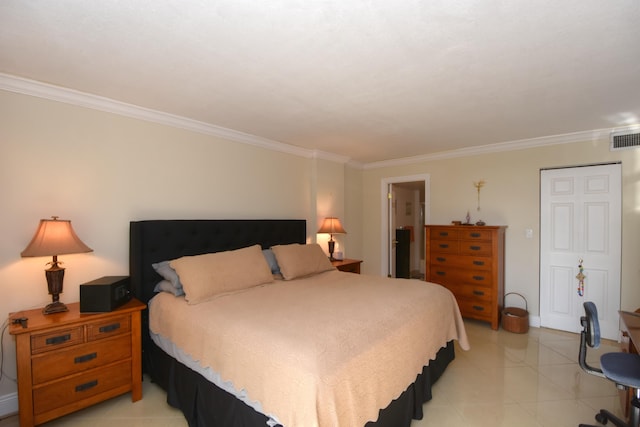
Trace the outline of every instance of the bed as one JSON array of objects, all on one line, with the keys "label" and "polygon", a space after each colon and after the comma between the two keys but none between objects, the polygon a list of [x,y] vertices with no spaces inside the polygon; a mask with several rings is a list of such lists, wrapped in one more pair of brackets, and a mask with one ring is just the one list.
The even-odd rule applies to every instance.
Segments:
[{"label": "bed", "polygon": [[[130,222],[130,274],[133,295],[150,306],[143,314],[143,370],[167,392],[167,402],[182,411],[190,426],[336,426],[401,427],[423,417],[423,403],[431,399],[431,388],[455,356],[453,340],[458,340],[462,348],[469,348],[464,328],[454,297],[442,287],[424,282],[356,275],[326,268],[326,257],[319,259],[314,245],[306,245],[306,224],[304,220],[152,220]],[[216,266],[216,272],[231,269],[240,255],[255,260],[271,247],[276,254],[286,280],[267,280],[242,289],[228,289],[217,295],[196,300],[197,291],[189,274],[194,271],[192,261]],[[152,265],[169,261],[189,283],[188,297],[157,291],[162,278]],[[422,317],[431,312],[447,323],[425,326]],[[421,305],[405,305],[397,295],[405,292]],[[400,320],[400,312],[415,313],[409,320]],[[252,261],[250,265],[262,272],[262,262]],[[387,331],[379,337],[368,338],[366,334]],[[301,265],[312,265],[313,274],[308,274]],[[412,333],[417,333],[430,339],[415,338]],[[204,318],[191,322],[196,313]]]}]

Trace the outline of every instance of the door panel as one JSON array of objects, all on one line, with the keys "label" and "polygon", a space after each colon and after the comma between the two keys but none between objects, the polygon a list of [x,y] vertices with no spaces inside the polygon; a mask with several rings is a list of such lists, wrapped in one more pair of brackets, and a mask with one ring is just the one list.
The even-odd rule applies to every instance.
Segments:
[{"label": "door panel", "polygon": [[[540,312],[542,326],[575,332],[580,330],[579,318],[583,315],[582,302],[593,301],[598,307],[602,335],[607,338],[618,339],[618,310],[620,306],[621,211],[621,164],[604,165],[541,171],[541,228],[540,257]],[[578,295],[579,283],[577,277],[581,258],[585,276],[583,296]]]}]

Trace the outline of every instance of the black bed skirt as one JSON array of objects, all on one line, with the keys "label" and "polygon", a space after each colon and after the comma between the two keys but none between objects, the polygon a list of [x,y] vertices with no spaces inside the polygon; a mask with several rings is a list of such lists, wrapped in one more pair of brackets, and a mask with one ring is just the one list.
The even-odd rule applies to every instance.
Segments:
[{"label": "black bed skirt", "polygon": [[[194,371],[169,356],[159,348],[153,344],[145,352],[145,370],[151,375],[151,379],[167,391],[167,402],[182,411],[190,427],[265,427],[268,418],[255,410],[231,394],[221,389]],[[431,399],[431,387],[440,377],[448,365],[455,357],[453,342],[449,342],[446,347],[441,348],[437,354],[436,359],[430,362],[417,377],[416,381],[403,392],[399,398],[391,402],[385,409],[380,410],[378,421],[366,423],[366,427],[409,427],[413,419],[423,419],[423,404]]]}]

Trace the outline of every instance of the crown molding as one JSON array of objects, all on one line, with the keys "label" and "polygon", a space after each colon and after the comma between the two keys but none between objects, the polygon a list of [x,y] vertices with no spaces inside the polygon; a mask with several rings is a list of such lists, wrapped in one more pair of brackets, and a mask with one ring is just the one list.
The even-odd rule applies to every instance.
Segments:
[{"label": "crown molding", "polygon": [[191,131],[272,150],[307,158],[312,158],[316,156],[316,151],[302,148],[230,129],[143,107],[118,101],[108,98],[86,93],[71,89],[6,74],[0,73],[0,90],[18,93],[42,98],[119,115]]},{"label": "crown molding", "polygon": [[578,132],[505,142],[446,151],[424,155],[366,163],[359,162],[342,155],[316,150],[307,149],[230,129],[143,107],[118,101],[112,99],[7,74],[0,73],[0,90],[28,95],[101,111],[191,131],[306,158],[317,158],[346,164],[351,167],[359,169],[371,169],[410,165],[424,162],[508,151],[519,150],[550,145],[597,140],[608,137],[611,132],[627,129],[636,129],[638,125]]},{"label": "crown molding", "polygon": [[397,166],[402,166],[431,161],[471,156],[492,153],[519,150],[552,145],[599,140],[603,138],[608,138],[610,134],[614,129],[600,129],[526,139],[505,142],[445,151],[426,155],[416,156],[363,164],[363,169],[372,169]]},{"label": "crown molding", "polygon": [[351,160],[349,157],[336,154],[319,150],[313,150],[313,158],[318,159],[326,160],[338,163],[347,163]]}]

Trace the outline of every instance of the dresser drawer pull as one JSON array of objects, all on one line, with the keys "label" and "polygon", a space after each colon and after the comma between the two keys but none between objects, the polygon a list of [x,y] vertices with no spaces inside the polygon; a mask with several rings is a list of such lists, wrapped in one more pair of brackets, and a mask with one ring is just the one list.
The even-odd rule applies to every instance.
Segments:
[{"label": "dresser drawer pull", "polygon": [[474,310],[479,311],[484,311],[484,307],[475,305],[473,307]]},{"label": "dresser drawer pull", "polygon": [[439,244],[439,247],[442,248],[447,248],[450,246],[447,244]]},{"label": "dresser drawer pull", "polygon": [[104,333],[111,332],[120,328],[120,323],[115,323],[113,324],[112,324],[100,327],[99,330],[100,333]]},{"label": "dresser drawer pull", "polygon": [[445,236],[445,237],[449,235],[449,233],[445,231],[443,231],[439,232],[440,237],[441,236]]},{"label": "dresser drawer pull", "polygon": [[75,391],[78,392],[85,391],[90,389],[98,385],[98,380],[94,380],[77,386],[75,387]]},{"label": "dresser drawer pull", "polygon": [[64,335],[48,338],[46,340],[46,344],[49,345],[55,345],[63,343],[70,340],[71,339],[71,335],[70,334],[66,334]]},{"label": "dresser drawer pull", "polygon": [[78,364],[80,363],[84,363],[92,360],[98,357],[96,352],[80,356],[74,358],[74,363]]},{"label": "dresser drawer pull", "polygon": [[435,259],[439,262],[445,262],[446,260],[446,258],[442,257],[438,257]]},{"label": "dresser drawer pull", "polygon": [[480,237],[481,237],[481,234],[479,233],[471,233],[470,236],[475,238]]},{"label": "dresser drawer pull", "polygon": [[479,276],[475,275],[477,276],[473,276],[473,279],[477,281],[481,281],[485,280],[484,276]]},{"label": "dresser drawer pull", "polygon": [[436,275],[443,276],[447,275],[446,274],[446,272],[442,271],[436,271]]},{"label": "dresser drawer pull", "polygon": [[482,246],[470,246],[470,249],[476,251],[483,249],[480,247]]},{"label": "dresser drawer pull", "polygon": [[474,290],[473,293],[475,295],[480,296],[484,296],[486,292],[478,290]]},{"label": "dresser drawer pull", "polygon": [[473,263],[475,265],[480,266],[484,266],[485,264],[485,262],[483,261],[474,260]]}]

